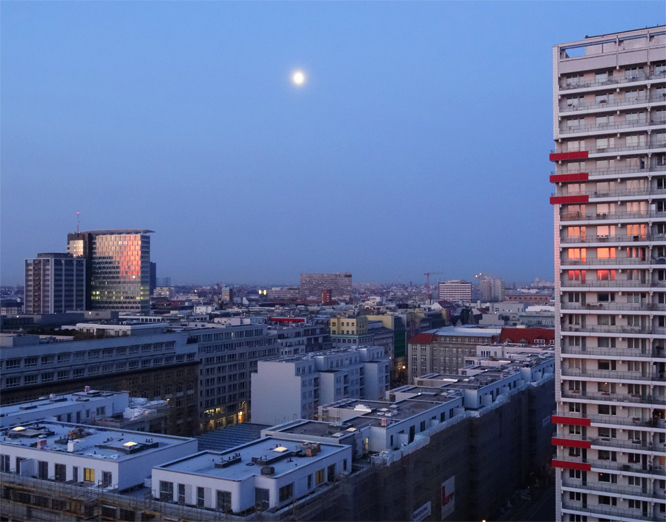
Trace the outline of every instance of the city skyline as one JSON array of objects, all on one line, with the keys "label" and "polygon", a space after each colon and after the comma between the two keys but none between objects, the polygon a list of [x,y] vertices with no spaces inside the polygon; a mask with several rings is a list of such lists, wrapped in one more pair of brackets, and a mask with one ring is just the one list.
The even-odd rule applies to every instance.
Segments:
[{"label": "city skyline", "polygon": [[[519,3],[441,3],[419,4],[231,4],[79,4],[8,3],[2,6],[2,174],[2,285],[22,282],[24,260],[43,252],[66,252],[66,234],[76,229],[76,211],[81,211],[82,229],[148,228],[156,231],[151,249],[160,273],[179,283],[214,281],[296,281],[300,272],[352,272],[356,281],[420,281],[427,270],[444,271],[443,279],[470,278],[470,265],[511,280],[552,279],[552,216],[547,204],[550,187],[545,174],[553,169],[543,153],[551,148],[551,74],[548,59],[556,42],[665,23],[662,3],[606,2],[600,18],[599,3],[533,3],[527,15]],[[296,89],[289,76],[300,67],[308,80]]]}]

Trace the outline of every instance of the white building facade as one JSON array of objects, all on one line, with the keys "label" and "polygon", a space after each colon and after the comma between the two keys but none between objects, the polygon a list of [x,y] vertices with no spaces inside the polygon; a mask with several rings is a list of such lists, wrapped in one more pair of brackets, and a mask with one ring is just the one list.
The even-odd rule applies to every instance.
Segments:
[{"label": "white building facade", "polygon": [[271,360],[258,361],[258,372],[251,375],[252,422],[272,425],[300,418],[311,418],[317,411],[318,405],[334,402],[343,398],[358,398],[379,399],[390,386],[390,361],[381,347],[357,347],[355,348],[339,349],[293,357],[282,357]]},{"label": "white building facade", "polygon": [[550,158],[556,165],[550,181],[556,184],[556,193],[550,200],[554,205],[557,380],[556,394],[557,454],[553,464],[556,469],[556,519],[566,521],[637,520],[663,520],[666,512],[665,480],[666,456],[666,398],[664,373],[666,362],[666,188],[666,26],[594,37],[553,47],[553,104],[555,149]]}]

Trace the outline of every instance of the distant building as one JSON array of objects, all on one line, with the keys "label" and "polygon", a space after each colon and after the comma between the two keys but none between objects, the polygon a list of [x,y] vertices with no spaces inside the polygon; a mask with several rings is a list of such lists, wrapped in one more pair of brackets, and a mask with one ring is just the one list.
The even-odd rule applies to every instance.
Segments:
[{"label": "distant building", "polygon": [[233,289],[229,287],[225,287],[221,289],[220,299],[224,302],[231,303],[235,302],[234,301],[235,295]]},{"label": "distant building", "polygon": [[157,286],[157,266],[155,262],[150,262],[150,275],[149,290],[151,296]]},{"label": "distant building", "polygon": [[472,298],[472,283],[464,280],[453,280],[449,281],[438,282],[438,300],[443,300],[455,302],[471,302]]},{"label": "distant building", "polygon": [[512,294],[514,293],[506,295],[506,302],[514,302],[523,303],[529,305],[546,305],[550,304],[552,300],[552,296],[549,294],[518,293],[517,293],[518,294]]},{"label": "distant building", "polygon": [[[381,347],[355,347],[295,356],[282,357],[271,360],[262,360],[258,362],[258,372],[252,374],[252,422],[263,424],[274,424],[301,418],[311,418],[317,411],[319,405],[333,402],[346,397],[372,399],[379,399],[390,386],[390,361]],[[279,383],[279,393],[275,386]]]},{"label": "distant building", "polygon": [[303,300],[311,299],[320,300],[322,290],[326,289],[330,289],[334,298],[339,299],[348,298],[353,295],[352,286],[352,273],[331,273],[327,274],[311,273],[300,273],[300,298]]},{"label": "distant building", "polygon": [[321,293],[321,302],[324,303],[330,303],[333,299],[333,290],[331,289],[323,289]]},{"label": "distant building", "polygon": [[497,341],[501,332],[501,328],[484,328],[469,326],[458,327],[450,326],[419,334],[415,337],[409,340],[408,349],[408,375],[410,379],[429,373],[456,373],[458,369],[464,366],[466,358],[475,355],[477,344],[490,344]]},{"label": "distant building", "polygon": [[329,350],[332,346],[329,330],[325,326],[308,323],[301,317],[302,321],[289,321],[296,318],[284,318],[272,317],[268,319],[272,323],[269,327],[269,333],[277,333],[279,356],[292,355],[301,355],[307,353]]},{"label": "distant building", "polygon": [[393,359],[394,355],[394,332],[390,329],[385,327],[381,321],[368,321],[367,316],[361,315],[354,317],[338,316],[330,319],[330,325],[331,339],[334,348],[340,348],[352,346],[381,346],[388,357]]},{"label": "distant building", "polygon": [[501,279],[486,276],[479,281],[479,289],[481,293],[483,302],[500,302],[505,300],[505,282]]},{"label": "distant building", "polygon": [[113,310],[123,312],[135,312],[147,314],[150,310],[150,236],[151,230],[99,230],[68,234],[67,251],[75,257],[81,257],[86,260],[86,290],[89,297],[89,310]]},{"label": "distant building", "polygon": [[25,314],[53,314],[85,310],[86,282],[86,268],[84,260],[67,253],[42,253],[35,258],[25,260]]},{"label": "distant building", "polygon": [[273,287],[268,289],[267,290],[266,297],[271,300],[290,301],[295,301],[299,300],[300,296],[300,287]]}]

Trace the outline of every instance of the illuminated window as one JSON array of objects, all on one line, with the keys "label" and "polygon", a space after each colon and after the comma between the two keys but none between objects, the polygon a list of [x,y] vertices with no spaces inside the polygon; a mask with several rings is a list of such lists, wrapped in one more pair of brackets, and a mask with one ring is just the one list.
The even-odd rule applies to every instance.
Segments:
[{"label": "illuminated window", "polygon": [[91,468],[84,468],[84,481],[89,482],[93,482],[94,484],[95,478],[95,470]]},{"label": "illuminated window", "polygon": [[602,281],[615,281],[616,279],[616,271],[614,270],[597,270],[597,280]]},{"label": "illuminated window", "polygon": [[315,484],[317,485],[323,483],[325,475],[324,476],[324,471],[323,469],[315,472]]},{"label": "illuminated window", "polygon": [[597,248],[597,258],[600,259],[615,259],[616,257],[616,248],[614,247],[612,248]]}]

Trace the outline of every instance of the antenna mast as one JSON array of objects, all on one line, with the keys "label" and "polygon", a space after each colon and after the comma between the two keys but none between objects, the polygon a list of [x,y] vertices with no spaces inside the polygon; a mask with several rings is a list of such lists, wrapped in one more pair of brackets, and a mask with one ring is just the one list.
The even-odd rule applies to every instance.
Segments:
[{"label": "antenna mast", "polygon": [[77,216],[77,226],[76,231],[78,235],[79,231],[80,219],[80,212],[78,211],[76,212]]}]

